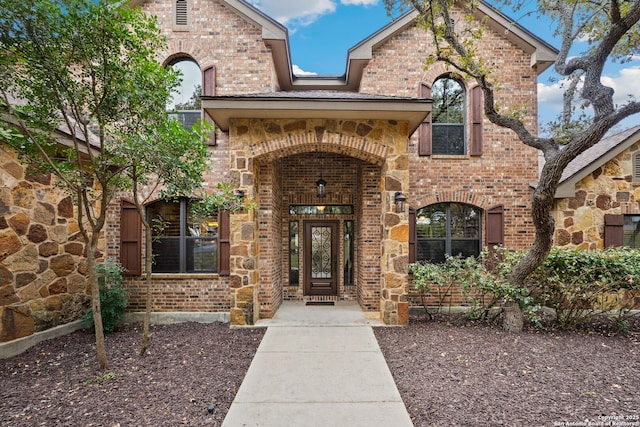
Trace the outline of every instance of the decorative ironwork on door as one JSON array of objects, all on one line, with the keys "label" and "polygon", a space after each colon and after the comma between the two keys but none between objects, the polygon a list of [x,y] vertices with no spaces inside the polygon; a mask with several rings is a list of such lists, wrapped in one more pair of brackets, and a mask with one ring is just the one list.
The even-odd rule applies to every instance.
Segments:
[{"label": "decorative ironwork on door", "polygon": [[328,226],[313,226],[311,229],[311,275],[311,279],[331,278],[332,272],[332,227]]},{"label": "decorative ironwork on door", "polygon": [[337,221],[311,221],[305,223],[304,245],[305,249],[305,261],[304,268],[305,272],[304,289],[305,295],[337,295],[338,285],[338,261],[339,243],[337,239],[339,234]]}]

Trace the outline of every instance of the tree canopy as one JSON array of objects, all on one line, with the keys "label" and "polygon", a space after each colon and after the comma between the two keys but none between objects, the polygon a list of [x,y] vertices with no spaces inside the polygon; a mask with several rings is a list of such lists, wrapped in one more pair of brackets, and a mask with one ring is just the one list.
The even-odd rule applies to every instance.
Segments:
[{"label": "tree canopy", "polygon": [[37,0],[32,2],[5,0],[0,7],[0,108],[4,120],[0,120],[0,138],[17,150],[24,160],[57,177],[57,184],[71,195],[76,203],[79,228],[87,247],[87,260],[92,296],[98,360],[102,368],[107,365],[100,315],[95,253],[106,218],[107,208],[117,190],[150,182],[151,177],[164,179],[166,191],[185,191],[199,181],[205,163],[202,157],[206,149],[199,131],[187,131],[166,114],[165,107],[180,80],[179,74],[170,67],[164,68],[156,56],[165,46],[165,40],[156,25],[155,19],[119,0]]}]

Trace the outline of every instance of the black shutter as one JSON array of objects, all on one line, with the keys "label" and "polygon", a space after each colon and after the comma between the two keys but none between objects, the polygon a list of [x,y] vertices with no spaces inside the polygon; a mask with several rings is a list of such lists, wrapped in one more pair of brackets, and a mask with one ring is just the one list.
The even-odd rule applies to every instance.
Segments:
[{"label": "black shutter", "polygon": [[142,274],[141,261],[141,236],[142,226],[135,204],[126,200],[121,200],[120,225],[120,263],[125,269],[122,275],[134,276],[138,276]]},{"label": "black shutter", "polygon": [[[420,126],[418,130],[419,134],[418,153],[421,156],[428,156],[432,154],[432,142],[431,113],[429,113]],[[424,83],[420,83],[418,97],[421,99],[430,99],[432,95],[431,87]]]},{"label": "black shutter", "polygon": [[188,7],[187,0],[175,0],[175,25],[180,26],[188,26]]},{"label": "black shutter", "polygon": [[481,156],[483,153],[483,132],[482,123],[483,101],[483,94],[480,86],[475,86],[471,91],[471,134],[469,154],[473,156]]},{"label": "black shutter", "polygon": [[605,214],[604,217],[605,224],[604,233],[604,247],[607,248],[616,247],[620,247],[624,246],[623,237],[624,215],[620,214]]}]

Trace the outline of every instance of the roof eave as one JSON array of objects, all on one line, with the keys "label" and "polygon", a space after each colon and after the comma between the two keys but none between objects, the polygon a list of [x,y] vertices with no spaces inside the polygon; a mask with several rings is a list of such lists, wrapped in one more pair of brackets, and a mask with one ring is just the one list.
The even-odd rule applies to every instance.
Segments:
[{"label": "roof eave", "polygon": [[202,98],[202,107],[220,128],[224,131],[228,131],[231,119],[340,119],[367,120],[371,119],[404,121],[408,122],[409,136],[413,133],[431,111],[431,100],[398,101],[394,100],[361,100],[327,99],[320,100],[312,99],[288,99],[274,98],[258,99],[254,98],[218,97]]},{"label": "roof eave", "polygon": [[559,183],[554,198],[564,198],[575,197],[576,190],[576,186],[579,182],[597,169],[611,160],[640,140],[640,129],[630,135],[622,142],[596,159],[595,159],[587,166],[583,168]]}]

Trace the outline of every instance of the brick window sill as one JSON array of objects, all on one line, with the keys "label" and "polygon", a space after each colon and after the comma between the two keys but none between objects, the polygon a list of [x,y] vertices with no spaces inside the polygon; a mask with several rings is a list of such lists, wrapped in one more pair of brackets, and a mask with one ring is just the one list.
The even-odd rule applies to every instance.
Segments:
[{"label": "brick window sill", "polygon": [[467,160],[471,158],[471,156],[467,155],[432,155],[433,160]]},{"label": "brick window sill", "polygon": [[216,273],[152,273],[152,279],[178,280],[183,279],[216,279],[220,276]]}]

